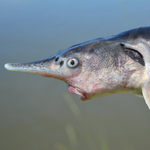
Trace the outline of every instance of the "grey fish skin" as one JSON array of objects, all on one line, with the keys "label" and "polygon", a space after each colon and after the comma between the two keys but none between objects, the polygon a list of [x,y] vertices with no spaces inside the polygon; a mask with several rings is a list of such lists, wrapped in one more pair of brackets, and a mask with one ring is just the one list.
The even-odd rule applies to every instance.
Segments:
[{"label": "grey fish skin", "polygon": [[150,108],[150,27],[142,27],[123,32],[119,34],[108,37],[100,38],[89,41],[72,46],[64,50],[60,50],[54,55],[50,57],[43,60],[33,62],[23,63],[11,63],[5,64],[5,68],[11,71],[17,71],[30,73],[39,74],[43,76],[48,77],[59,79],[65,81],[68,85],[68,90],[72,93],[80,95],[81,99],[83,101],[97,97],[104,96],[117,93],[126,93],[131,92],[143,96],[149,108]]}]

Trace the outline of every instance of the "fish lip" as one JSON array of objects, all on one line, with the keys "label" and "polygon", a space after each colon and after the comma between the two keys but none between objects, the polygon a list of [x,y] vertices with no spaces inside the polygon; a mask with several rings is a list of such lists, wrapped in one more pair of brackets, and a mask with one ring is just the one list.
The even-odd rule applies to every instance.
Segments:
[{"label": "fish lip", "polygon": [[79,95],[81,100],[84,101],[88,100],[88,97],[86,92],[78,88],[71,85],[68,85],[68,91],[74,94],[75,94]]}]

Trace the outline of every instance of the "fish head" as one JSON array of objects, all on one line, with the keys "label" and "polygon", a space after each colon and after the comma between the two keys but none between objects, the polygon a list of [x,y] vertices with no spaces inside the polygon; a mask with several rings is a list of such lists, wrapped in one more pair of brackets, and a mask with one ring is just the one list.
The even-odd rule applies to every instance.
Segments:
[{"label": "fish head", "polygon": [[[24,63],[9,63],[5,64],[5,68],[9,70],[14,71],[24,72],[42,75],[41,76],[54,78],[65,81],[68,85],[68,90],[72,93],[80,95],[82,100],[87,100],[99,96],[104,96],[110,94],[116,93],[120,88],[124,86],[122,80],[125,80],[124,73],[123,65],[124,65],[126,61],[125,59],[126,55],[120,51],[121,46],[110,41],[102,39],[96,39],[98,40],[83,43],[70,47],[67,49],[58,51],[55,55],[45,59],[37,61]],[[123,73],[123,75],[120,74]]]}]

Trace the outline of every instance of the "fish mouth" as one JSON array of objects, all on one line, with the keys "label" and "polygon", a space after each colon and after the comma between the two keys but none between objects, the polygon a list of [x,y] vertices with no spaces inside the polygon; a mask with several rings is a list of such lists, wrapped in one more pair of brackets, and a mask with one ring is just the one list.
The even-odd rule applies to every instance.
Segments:
[{"label": "fish mouth", "polygon": [[87,93],[83,91],[76,87],[74,87],[70,85],[68,85],[68,91],[72,93],[72,94],[76,94],[79,95],[81,100],[84,101],[88,100]]}]

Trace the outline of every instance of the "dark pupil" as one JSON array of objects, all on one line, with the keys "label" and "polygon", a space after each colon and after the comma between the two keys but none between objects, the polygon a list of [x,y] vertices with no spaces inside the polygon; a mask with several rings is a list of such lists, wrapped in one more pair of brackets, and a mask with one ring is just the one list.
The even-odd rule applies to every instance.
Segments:
[{"label": "dark pupil", "polygon": [[74,60],[71,60],[70,63],[72,65],[76,64],[75,63]]}]

